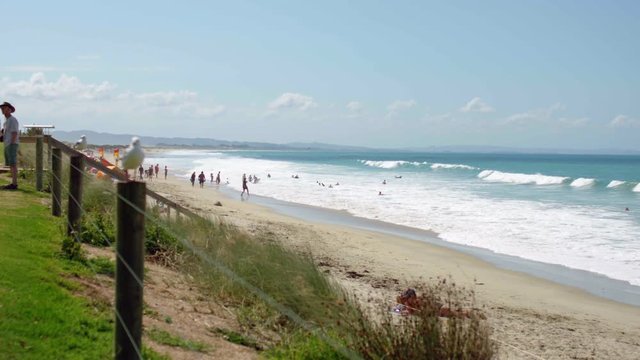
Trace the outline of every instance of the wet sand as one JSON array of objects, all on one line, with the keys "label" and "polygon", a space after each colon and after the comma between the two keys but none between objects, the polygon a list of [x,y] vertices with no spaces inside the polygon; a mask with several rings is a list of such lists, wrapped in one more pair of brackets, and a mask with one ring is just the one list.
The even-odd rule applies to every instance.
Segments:
[{"label": "wet sand", "polygon": [[[269,233],[284,244],[298,251],[311,253],[321,267],[341,284],[354,293],[373,297],[391,305],[395,297],[402,289],[430,279],[450,276],[453,281],[475,291],[478,304],[486,311],[495,339],[500,345],[500,358],[533,358],[556,359],[584,358],[605,359],[637,359],[640,352],[640,307],[629,305],[595,296],[575,287],[563,285],[517,271],[499,267],[470,254],[402,234],[392,225],[378,222],[370,228],[359,226],[354,218],[345,213],[335,212],[341,221],[332,223],[325,218],[314,214],[301,216],[307,207],[284,203],[296,217],[285,215],[285,211],[266,206],[259,197],[251,196],[242,201],[238,192],[220,189],[208,182],[204,189],[192,187],[187,179],[170,176],[167,180],[159,179],[149,183],[150,188],[175,201],[204,215],[217,216],[251,233],[258,234]],[[434,233],[420,232],[418,236],[436,238]],[[387,231],[380,231],[380,226],[385,227]],[[219,201],[223,206],[213,205]]]}]

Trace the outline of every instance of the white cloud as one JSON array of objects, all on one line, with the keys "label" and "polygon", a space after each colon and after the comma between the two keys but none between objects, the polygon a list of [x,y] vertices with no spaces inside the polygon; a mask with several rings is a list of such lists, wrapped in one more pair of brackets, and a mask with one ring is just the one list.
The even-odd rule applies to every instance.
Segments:
[{"label": "white cloud", "polygon": [[302,111],[306,111],[307,109],[312,108],[317,106],[312,97],[300,94],[294,93],[284,93],[267,105],[268,109],[274,111],[281,109],[294,109]]},{"label": "white cloud", "polygon": [[461,108],[460,109],[461,112],[478,112],[482,113],[493,112],[494,110],[491,106],[484,102],[478,97],[475,97],[468,102]]},{"label": "white cloud", "polygon": [[197,93],[190,91],[182,90],[184,91],[155,92],[151,93],[141,93],[137,94],[127,93],[125,97],[132,97],[137,99],[148,105],[155,106],[164,107],[177,106],[186,103],[194,102],[197,98]]},{"label": "white cloud", "polygon": [[349,101],[351,102],[347,103],[346,108],[350,111],[356,113],[362,111],[363,107],[362,103],[361,103],[357,101]]},{"label": "white cloud", "polygon": [[640,127],[640,120],[634,118],[628,117],[630,116],[619,114],[621,115],[617,115],[614,119],[612,119],[609,125],[612,127],[622,128],[623,127]]},{"label": "white cloud", "polygon": [[514,114],[506,118],[503,122],[505,124],[518,125],[528,125],[533,124],[537,125],[554,126],[560,125],[566,127],[579,127],[587,125],[589,123],[589,119],[585,117],[579,118],[559,117],[558,114],[565,110],[565,106],[561,104],[557,103],[547,108],[536,109],[521,113]]},{"label": "white cloud", "polygon": [[30,79],[13,82],[4,79],[0,85],[0,93],[5,97],[12,97],[35,98],[41,100],[54,100],[62,98],[72,100],[91,100],[108,98],[114,95],[116,86],[106,81],[99,84],[87,84],[83,83],[76,77],[64,74],[60,76],[58,80],[54,82],[50,82],[46,80],[44,73],[38,72],[31,75]]},{"label": "white cloud", "polygon": [[564,110],[566,108],[561,104],[557,103],[547,108],[536,109],[521,113],[514,114],[506,118],[505,123],[522,124],[538,121],[546,121],[552,119],[556,113]]},{"label": "white cloud", "polygon": [[64,74],[54,81],[48,81],[43,73],[39,72],[31,75],[28,80],[11,81],[5,78],[0,81],[0,96],[5,99],[15,98],[12,102],[34,103],[34,112],[45,113],[59,108],[64,103],[65,115],[70,117],[79,116],[86,117],[88,113],[97,115],[104,114],[121,113],[122,115],[141,114],[145,113],[159,116],[168,115],[181,116],[187,118],[212,118],[226,111],[225,107],[221,105],[211,105],[202,101],[196,92],[185,90],[175,91],[138,93],[130,91],[117,92],[117,86],[107,81],[95,84],[82,82],[79,78]]},{"label": "white cloud", "polygon": [[388,106],[387,109],[390,111],[395,111],[407,109],[414,107],[417,103],[413,100],[397,100]]},{"label": "white cloud", "polygon": [[566,118],[562,117],[564,118],[559,118],[558,121],[562,124],[569,127],[581,127],[587,125],[590,121],[589,119],[585,117],[579,118]]},{"label": "white cloud", "polygon": [[415,100],[411,99],[412,100],[399,100],[395,101],[386,107],[388,111],[387,116],[394,116],[398,114],[400,112],[409,109],[413,107],[417,104]]}]

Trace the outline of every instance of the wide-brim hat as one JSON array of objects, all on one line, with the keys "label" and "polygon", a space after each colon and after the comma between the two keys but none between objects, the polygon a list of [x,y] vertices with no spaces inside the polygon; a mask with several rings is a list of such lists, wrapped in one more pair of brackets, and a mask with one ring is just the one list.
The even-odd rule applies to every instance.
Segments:
[{"label": "wide-brim hat", "polygon": [[0,108],[4,107],[8,107],[10,108],[12,113],[15,112],[15,107],[9,103],[7,102],[3,102],[5,103],[0,104]]}]

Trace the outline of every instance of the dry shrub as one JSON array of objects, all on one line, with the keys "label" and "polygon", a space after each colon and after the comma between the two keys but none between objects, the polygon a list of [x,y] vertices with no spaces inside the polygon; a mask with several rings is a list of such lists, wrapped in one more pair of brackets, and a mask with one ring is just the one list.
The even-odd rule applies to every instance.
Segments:
[{"label": "dry shrub", "polygon": [[[495,345],[490,339],[490,332],[482,313],[473,307],[474,303],[473,292],[458,287],[445,279],[439,279],[435,284],[418,287],[417,293],[420,297],[420,306],[409,315],[402,315],[383,309],[375,313],[365,311],[356,299],[352,299],[355,311],[345,325],[348,333],[352,335],[350,339],[353,349],[366,359],[379,359],[383,358],[406,359],[490,359],[495,351]],[[440,316],[445,314],[449,317]]]}]

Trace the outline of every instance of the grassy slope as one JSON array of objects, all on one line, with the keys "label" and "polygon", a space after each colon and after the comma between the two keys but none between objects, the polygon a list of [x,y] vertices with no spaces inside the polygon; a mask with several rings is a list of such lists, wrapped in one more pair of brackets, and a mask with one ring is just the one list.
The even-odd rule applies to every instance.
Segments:
[{"label": "grassy slope", "polygon": [[[50,217],[48,208],[42,205],[42,197],[21,183],[21,191],[0,191],[0,359],[96,359],[111,358],[113,351],[113,324],[107,315],[89,307],[85,301],[72,295],[71,291],[76,286],[72,280],[65,280],[76,266],[58,257],[62,237],[59,225]],[[1,177],[0,185],[8,182],[6,178]]]}]

